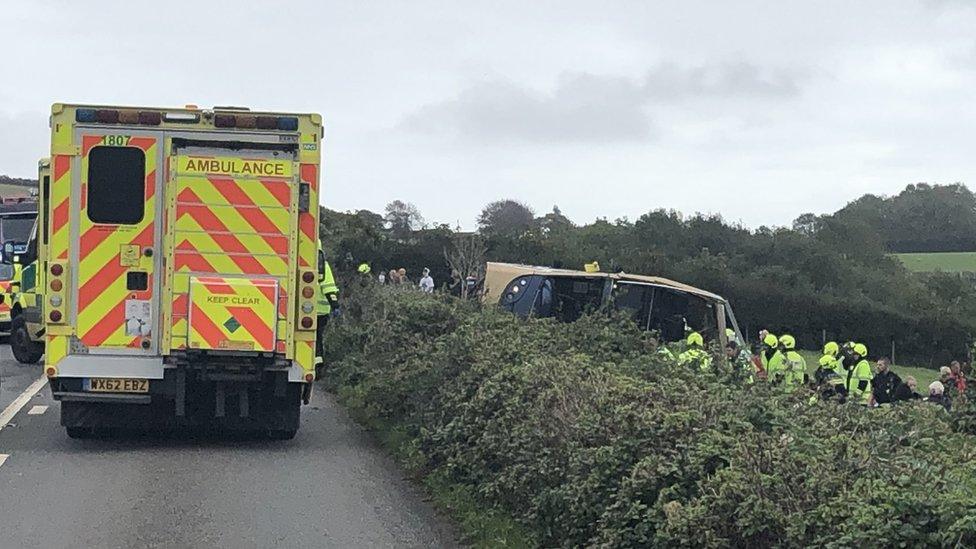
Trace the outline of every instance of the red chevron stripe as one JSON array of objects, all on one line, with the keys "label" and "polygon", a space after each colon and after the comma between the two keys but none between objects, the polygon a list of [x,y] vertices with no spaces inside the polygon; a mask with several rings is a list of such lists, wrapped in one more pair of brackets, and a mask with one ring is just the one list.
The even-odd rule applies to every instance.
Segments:
[{"label": "red chevron stripe", "polygon": [[183,251],[178,248],[175,254],[174,263],[174,270],[181,271],[183,267],[187,267],[189,271],[200,272],[206,272],[213,273],[217,271],[202,255],[193,251]]},{"label": "red chevron stripe", "polygon": [[117,252],[102,268],[84,283],[79,290],[79,309],[84,309],[114,282],[118,280],[128,269],[120,264],[120,257]]},{"label": "red chevron stripe", "polygon": [[246,307],[225,307],[241,324],[250,334],[260,346],[263,349],[270,349],[274,347],[274,334],[272,328],[267,325],[253,309]]},{"label": "red chevron stripe", "polygon": [[[256,232],[280,235],[284,234],[256,204],[252,199],[233,179],[223,178],[209,178],[210,182],[225,199],[232,205],[251,206],[246,208],[235,208],[235,210]],[[279,238],[262,234],[263,238],[277,254],[288,254],[288,242]]]},{"label": "red chevron stripe", "polygon": [[175,316],[178,312],[184,317],[188,309],[188,303],[189,303],[187,294],[176,294],[173,299],[172,304],[172,310]]},{"label": "red chevron stripe", "polygon": [[[201,206],[190,206],[182,205],[177,207],[177,217],[181,217],[180,208],[184,209],[184,215],[189,215],[205,230],[219,231],[224,234],[211,233],[210,236],[224,252],[250,253],[250,251],[235,237],[231,234],[229,230],[215,214],[208,208]],[[251,255],[229,255],[228,257],[246,274],[268,274],[267,270]],[[181,195],[188,192],[192,196],[197,197],[188,187]]]},{"label": "red chevron stripe", "polygon": [[70,168],[70,163],[71,157],[67,155],[55,155],[53,160],[52,183],[60,180],[67,172]]},{"label": "red chevron stripe", "polygon": [[313,164],[300,164],[300,176],[303,181],[309,184],[312,190],[318,190],[318,182],[317,165]]},{"label": "red chevron stripe", "polygon": [[80,239],[79,252],[79,259],[85,259],[95,248],[109,237],[117,232],[118,226],[113,226],[95,225],[90,228],[84,233]]},{"label": "red chevron stripe", "polygon": [[103,136],[97,135],[86,135],[82,137],[82,155],[87,156],[92,148],[100,144],[103,140]]},{"label": "red chevron stripe", "polygon": [[156,172],[157,171],[153,170],[146,175],[145,182],[145,200],[148,201],[152,199],[155,193],[155,180]]},{"label": "red chevron stripe", "polygon": [[209,348],[218,349],[220,341],[224,339],[223,333],[206,314],[206,313],[195,304],[191,303],[192,315],[192,328],[204,338]]},{"label": "red chevron stripe", "polygon": [[156,143],[156,138],[152,137],[131,137],[128,142],[128,146],[140,148],[144,151],[148,151],[149,148]]},{"label": "red chevron stripe", "polygon": [[52,210],[52,234],[55,233],[67,224],[68,218],[68,198],[66,198]]},{"label": "red chevron stripe", "polygon": [[125,302],[123,299],[114,307],[97,323],[86,333],[81,336],[81,341],[87,345],[93,347],[99,346],[124,323],[125,308]]},{"label": "red chevron stripe", "polygon": [[290,207],[291,197],[291,190],[287,182],[280,180],[261,179],[260,182],[270,194],[274,196],[283,207]]}]

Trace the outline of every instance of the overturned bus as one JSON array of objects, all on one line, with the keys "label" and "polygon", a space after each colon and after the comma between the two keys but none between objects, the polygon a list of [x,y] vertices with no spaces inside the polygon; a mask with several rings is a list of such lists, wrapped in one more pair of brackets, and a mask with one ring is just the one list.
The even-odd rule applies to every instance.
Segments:
[{"label": "overturned bus", "polygon": [[734,332],[736,341],[741,345],[744,341],[728,301],[719,295],[665,278],[623,273],[588,272],[527,265],[488,262],[486,272],[483,298],[486,303],[495,303],[521,317],[551,317],[563,322],[572,322],[584,314],[604,310],[615,310],[629,314],[642,329],[656,331],[662,341],[671,342],[682,340],[688,330],[700,332],[706,341],[718,341],[723,348],[730,337],[725,334]]}]

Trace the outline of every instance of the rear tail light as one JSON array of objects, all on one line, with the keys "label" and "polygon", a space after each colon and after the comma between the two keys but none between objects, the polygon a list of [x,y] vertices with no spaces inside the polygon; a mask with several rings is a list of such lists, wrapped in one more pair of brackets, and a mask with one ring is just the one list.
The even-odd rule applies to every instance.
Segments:
[{"label": "rear tail light", "polygon": [[312,328],[313,322],[313,321],[311,317],[303,317],[301,320],[301,324],[302,328],[307,329],[308,329]]},{"label": "rear tail light", "polygon": [[305,287],[302,291],[302,296],[307,299],[311,299],[313,297],[314,293],[314,289],[311,287]]},{"label": "rear tail light", "polygon": [[314,374],[312,373],[307,373],[305,376],[305,381],[310,383],[314,381]]},{"label": "rear tail light", "polygon": [[57,373],[57,368],[53,366],[49,366],[45,368],[45,372],[48,377],[55,377]]},{"label": "rear tail light", "polygon": [[59,280],[53,280],[50,285],[52,291],[59,292],[61,291],[63,287],[63,283]]},{"label": "rear tail light", "polygon": [[63,273],[63,266],[59,264],[53,264],[50,270],[52,275],[55,276],[61,276]]},{"label": "rear tail light", "polygon": [[315,276],[313,272],[311,271],[305,271],[302,275],[302,281],[306,283],[310,284],[315,281]]},{"label": "rear tail light", "polygon": [[53,310],[52,312],[51,310],[49,317],[51,321],[56,323],[61,321],[62,319],[62,314],[61,312],[57,310]]}]

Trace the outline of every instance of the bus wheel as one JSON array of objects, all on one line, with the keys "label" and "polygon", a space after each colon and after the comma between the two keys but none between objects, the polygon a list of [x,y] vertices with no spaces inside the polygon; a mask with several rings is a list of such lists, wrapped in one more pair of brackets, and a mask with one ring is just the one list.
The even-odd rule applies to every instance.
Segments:
[{"label": "bus wheel", "polygon": [[32,341],[25,322],[22,315],[12,318],[10,336],[10,345],[12,353],[17,361],[23,364],[33,364],[37,363],[43,354],[44,349],[43,344]]}]

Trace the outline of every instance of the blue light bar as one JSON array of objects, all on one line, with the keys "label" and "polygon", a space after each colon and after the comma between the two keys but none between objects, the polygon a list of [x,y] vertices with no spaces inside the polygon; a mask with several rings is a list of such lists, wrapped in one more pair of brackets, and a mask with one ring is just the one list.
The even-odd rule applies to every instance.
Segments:
[{"label": "blue light bar", "polygon": [[295,117],[279,117],[277,120],[277,129],[285,131],[298,131],[298,119]]},{"label": "blue light bar", "polygon": [[76,109],[76,122],[96,122],[97,118],[96,109]]}]

